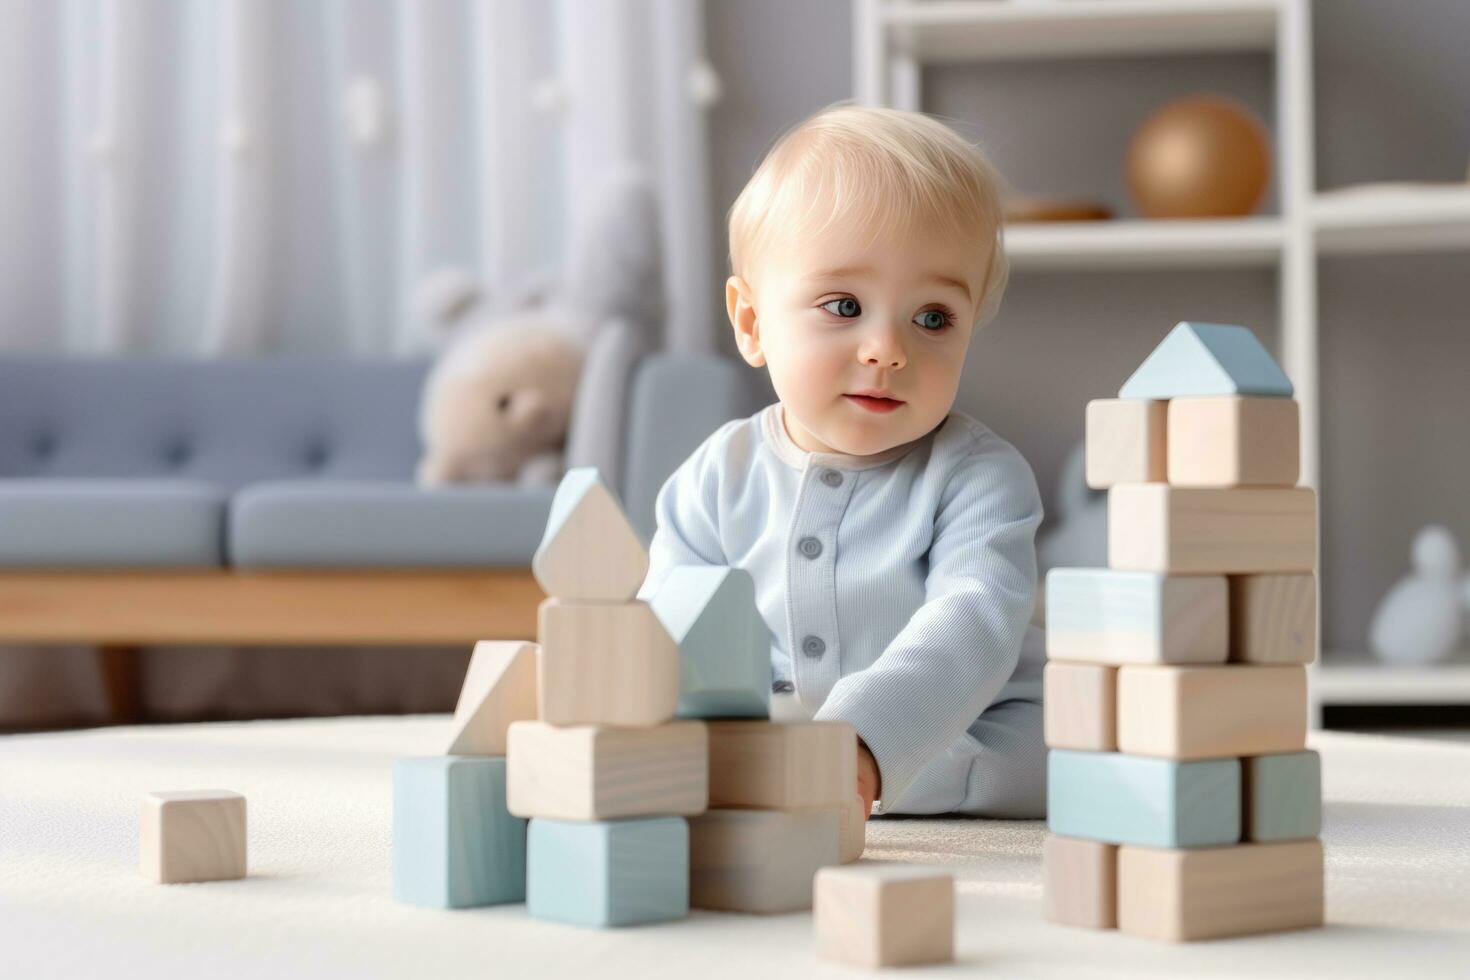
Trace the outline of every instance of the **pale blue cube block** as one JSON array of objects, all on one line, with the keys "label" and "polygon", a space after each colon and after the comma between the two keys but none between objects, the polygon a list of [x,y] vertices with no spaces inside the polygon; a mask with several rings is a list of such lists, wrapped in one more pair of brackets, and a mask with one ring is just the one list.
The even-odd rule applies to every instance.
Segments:
[{"label": "pale blue cube block", "polygon": [[528,834],[527,909],[535,918],[591,927],[612,927],[674,920],[687,917],[689,905],[689,832],[686,820],[675,816],[621,820],[582,822],[532,818]]},{"label": "pale blue cube block", "polygon": [[1318,753],[1310,751],[1257,756],[1244,758],[1245,838],[1250,841],[1266,842],[1316,838],[1321,831],[1321,765]]},{"label": "pale blue cube block", "polygon": [[1243,396],[1292,397],[1293,386],[1281,367],[1250,330],[1242,326],[1180,321],[1123,385],[1118,397],[1134,399],[1171,399],[1176,397]]},{"label": "pale blue cube block", "polygon": [[746,570],[722,566],[680,566],[673,568],[650,601],[652,609],[680,649],[680,694],[676,715],[680,718],[768,718],[771,681],[771,636],[756,604],[753,580]]},{"label": "pale blue cube block", "polygon": [[1112,843],[1164,848],[1185,848],[1232,844],[1241,841],[1242,795],[1240,759],[1185,761],[1112,753],[1052,750],[1048,760],[1048,823],[1052,833]]},{"label": "pale blue cube block", "polygon": [[506,761],[505,757],[433,756],[398,760],[394,768],[393,855],[393,898],[409,904],[439,908],[462,908],[524,901],[526,866],[526,820],[512,816],[506,807]]}]

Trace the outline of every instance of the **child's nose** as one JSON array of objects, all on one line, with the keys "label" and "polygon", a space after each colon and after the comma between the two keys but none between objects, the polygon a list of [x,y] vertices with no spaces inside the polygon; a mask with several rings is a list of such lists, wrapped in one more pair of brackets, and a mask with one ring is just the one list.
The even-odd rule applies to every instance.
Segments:
[{"label": "child's nose", "polygon": [[906,366],[906,355],[901,342],[895,331],[884,327],[879,327],[870,333],[865,339],[858,352],[860,362],[867,366],[896,370]]}]

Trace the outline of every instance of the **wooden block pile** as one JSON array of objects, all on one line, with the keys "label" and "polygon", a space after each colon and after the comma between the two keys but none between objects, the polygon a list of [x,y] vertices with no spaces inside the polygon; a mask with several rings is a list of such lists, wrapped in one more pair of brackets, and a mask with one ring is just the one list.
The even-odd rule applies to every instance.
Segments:
[{"label": "wooden block pile", "polygon": [[1294,487],[1299,474],[1299,420],[1290,382],[1251,332],[1241,327],[1181,322],[1130,378],[1117,399],[1093,402],[1087,410],[1087,481],[1109,493],[1109,569],[1055,569],[1046,579],[1047,663],[1044,677],[1050,831],[1044,852],[1046,916],[1055,922],[1183,941],[1321,925],[1323,910],[1319,758],[1305,747],[1307,708],[1305,665],[1316,657],[1316,504],[1313,490]]}]

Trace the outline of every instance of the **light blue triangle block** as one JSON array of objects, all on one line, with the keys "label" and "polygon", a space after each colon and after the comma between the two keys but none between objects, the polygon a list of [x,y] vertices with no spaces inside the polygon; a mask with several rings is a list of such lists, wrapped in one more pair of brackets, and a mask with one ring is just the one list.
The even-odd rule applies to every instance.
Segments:
[{"label": "light blue triangle block", "polygon": [[668,921],[687,917],[689,905],[689,833],[687,821],[673,816],[637,819],[583,822],[534,818],[529,822],[527,867],[527,909],[537,919],[599,928]]},{"label": "light blue triangle block", "polygon": [[1048,827],[1055,834],[1113,843],[1165,848],[1204,847],[1238,843],[1242,832],[1242,778],[1239,758],[1183,761],[1114,753],[1052,750],[1048,758]]},{"label": "light blue triangle block", "polygon": [[680,718],[768,718],[771,678],[771,636],[756,604],[753,580],[746,570],[722,566],[680,566],[672,569],[649,604],[680,650],[680,695],[676,715]]},{"label": "light blue triangle block", "polygon": [[1294,389],[1286,374],[1252,332],[1243,326],[1188,322],[1179,322],[1124,384],[1118,397],[1134,399],[1171,399],[1177,397],[1241,396],[1292,397]]}]

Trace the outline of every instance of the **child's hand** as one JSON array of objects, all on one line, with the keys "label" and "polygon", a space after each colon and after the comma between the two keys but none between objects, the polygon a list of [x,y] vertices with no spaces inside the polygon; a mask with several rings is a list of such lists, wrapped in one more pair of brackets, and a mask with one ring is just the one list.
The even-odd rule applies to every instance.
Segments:
[{"label": "child's hand", "polygon": [[881,794],[881,775],[875,757],[859,737],[857,745],[857,792],[864,805],[865,819],[870,817],[874,802]]}]

